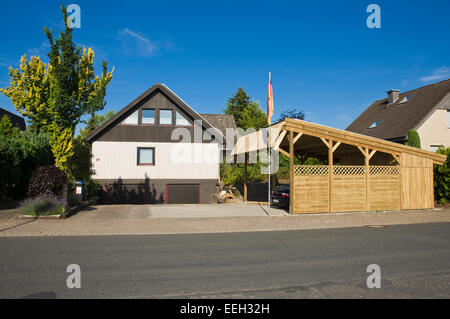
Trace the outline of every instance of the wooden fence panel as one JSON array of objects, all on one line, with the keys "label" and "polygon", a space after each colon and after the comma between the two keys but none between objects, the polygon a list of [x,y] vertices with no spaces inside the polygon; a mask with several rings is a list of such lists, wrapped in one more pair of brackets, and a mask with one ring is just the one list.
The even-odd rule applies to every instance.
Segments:
[{"label": "wooden fence panel", "polygon": [[370,172],[369,176],[370,180],[369,187],[370,201],[369,210],[400,210],[400,187],[399,166],[370,166]]},{"label": "wooden fence panel", "polygon": [[300,165],[294,167],[294,213],[317,213],[329,211],[329,195],[332,196],[332,212],[362,211],[366,210],[366,189],[370,199],[369,210],[396,210],[400,209],[400,179],[398,166],[369,166],[369,188],[366,187],[365,166],[334,166],[332,178],[333,185],[330,195],[328,166],[304,166]]},{"label": "wooden fence panel", "polygon": [[431,159],[422,158],[408,154],[402,154],[402,172],[401,176],[402,190],[401,199],[402,197],[402,209],[429,209],[434,207],[433,163]]},{"label": "wooden fence panel", "polygon": [[294,189],[294,213],[319,213],[328,211],[328,189],[329,185],[328,172],[328,166],[295,166]]},{"label": "wooden fence panel", "polygon": [[332,204],[331,211],[334,212],[361,211],[365,211],[366,192],[365,167],[361,166],[335,166],[333,169],[334,174],[333,175]]}]

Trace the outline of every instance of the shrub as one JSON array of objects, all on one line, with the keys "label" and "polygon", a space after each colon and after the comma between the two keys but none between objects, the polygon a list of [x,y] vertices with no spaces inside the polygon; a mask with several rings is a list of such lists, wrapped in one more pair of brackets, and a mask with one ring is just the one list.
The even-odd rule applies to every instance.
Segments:
[{"label": "shrub", "polygon": [[39,216],[60,215],[66,212],[68,205],[66,201],[50,195],[51,196],[43,196],[24,200],[20,205],[19,209],[22,215]]},{"label": "shrub", "polygon": [[0,135],[0,200],[4,198],[11,198],[18,199],[22,198],[26,195],[28,187],[28,183],[33,172],[37,167],[45,165],[51,165],[55,162],[48,142],[48,136],[44,133],[40,133],[27,129],[26,131],[20,132],[16,135],[7,137]]},{"label": "shrub", "polygon": [[412,129],[408,131],[408,139],[406,144],[409,146],[415,147],[417,148],[421,148],[421,144],[420,139],[418,132]]},{"label": "shrub", "polygon": [[[220,169],[221,181],[226,185],[243,185],[244,179],[243,180],[244,172],[244,164],[232,164],[220,163]],[[260,161],[255,163],[247,165],[247,183],[254,182],[259,182],[263,181],[267,176],[260,173],[261,165]]]},{"label": "shrub", "polygon": [[94,197],[101,197],[102,187],[97,181],[91,180],[90,180],[84,185],[86,185],[85,192],[86,197],[89,199],[93,198]]},{"label": "shrub", "polygon": [[14,137],[18,135],[20,131],[18,127],[14,126],[10,120],[9,116],[5,114],[1,117],[0,122],[0,136],[7,137]]},{"label": "shrub", "polygon": [[437,153],[442,154],[447,156],[446,162],[442,166],[436,165],[434,167],[434,188],[435,198],[438,202],[442,203],[446,203],[450,202],[450,148],[446,149],[442,147],[437,150]]},{"label": "shrub", "polygon": [[67,198],[68,205],[71,206],[75,206],[79,204],[79,202],[75,194],[70,194]]},{"label": "shrub", "polygon": [[68,180],[66,175],[63,171],[58,168],[54,166],[43,166],[36,169],[30,179],[28,190],[28,196],[32,198],[42,195],[54,195],[61,198],[66,194],[68,187]]}]

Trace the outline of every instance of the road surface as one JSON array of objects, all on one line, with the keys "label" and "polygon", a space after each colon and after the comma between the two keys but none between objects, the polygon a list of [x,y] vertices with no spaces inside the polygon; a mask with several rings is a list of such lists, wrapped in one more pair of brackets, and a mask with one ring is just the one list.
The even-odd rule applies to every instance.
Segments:
[{"label": "road surface", "polygon": [[[450,298],[450,223],[432,223],[371,228],[366,227],[318,230],[175,235],[43,237],[0,238],[0,298],[204,298],[426,298],[431,297]],[[81,270],[81,288],[69,289],[66,284],[67,276],[66,267],[71,264],[78,264]],[[378,264],[381,270],[381,288],[368,289],[366,284],[368,264]]]}]

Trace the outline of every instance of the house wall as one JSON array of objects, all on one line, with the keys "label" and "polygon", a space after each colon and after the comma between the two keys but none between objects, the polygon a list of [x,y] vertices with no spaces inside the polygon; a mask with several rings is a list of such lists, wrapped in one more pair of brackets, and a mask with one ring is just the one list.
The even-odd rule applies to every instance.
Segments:
[{"label": "house wall", "polygon": [[420,126],[417,130],[419,134],[420,139],[422,148],[431,151],[436,151],[431,145],[442,145],[446,147],[450,147],[450,129],[448,121],[448,114],[446,109],[436,109]]},{"label": "house wall", "polygon": [[[146,178],[153,179],[208,179],[219,180],[219,158],[220,154],[218,145],[214,143],[168,143],[146,142],[107,142],[97,141],[92,144],[93,161],[93,165],[95,172],[93,179],[99,180],[128,179],[142,180]],[[155,164],[141,166],[137,164],[137,147],[155,147]]]},{"label": "house wall", "polygon": [[203,204],[214,203],[219,189],[217,180],[213,179],[188,179],[184,180],[176,179],[96,179],[102,187],[102,191],[100,195],[100,204],[159,204],[166,203],[167,195],[167,184],[196,184],[200,185],[199,202]]}]

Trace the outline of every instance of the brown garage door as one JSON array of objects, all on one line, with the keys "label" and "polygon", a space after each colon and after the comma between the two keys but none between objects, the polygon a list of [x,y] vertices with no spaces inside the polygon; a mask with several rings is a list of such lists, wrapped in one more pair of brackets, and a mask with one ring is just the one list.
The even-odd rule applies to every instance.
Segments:
[{"label": "brown garage door", "polygon": [[170,204],[195,204],[200,203],[200,184],[166,184],[166,202]]}]

